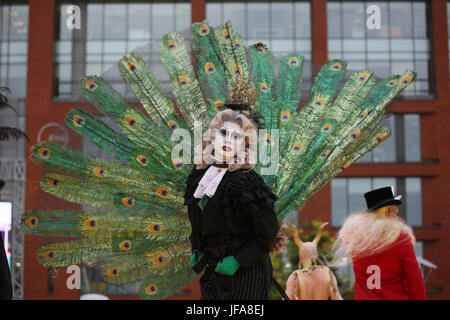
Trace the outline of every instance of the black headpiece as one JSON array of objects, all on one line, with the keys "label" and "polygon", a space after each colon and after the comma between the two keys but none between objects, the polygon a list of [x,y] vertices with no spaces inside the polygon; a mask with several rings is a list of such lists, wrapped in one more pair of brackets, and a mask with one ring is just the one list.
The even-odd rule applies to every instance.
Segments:
[{"label": "black headpiece", "polygon": [[260,129],[264,127],[262,121],[264,118],[261,114],[255,111],[254,103],[259,95],[256,90],[251,79],[250,78],[246,80],[242,77],[236,77],[236,81],[234,87],[229,89],[228,92],[224,107],[244,114]]},{"label": "black headpiece", "polygon": [[364,195],[367,205],[368,210],[375,210],[381,207],[389,205],[398,205],[402,203],[400,200],[402,196],[400,195],[394,198],[393,191],[393,187],[384,187],[377,189],[373,190],[366,193]]}]

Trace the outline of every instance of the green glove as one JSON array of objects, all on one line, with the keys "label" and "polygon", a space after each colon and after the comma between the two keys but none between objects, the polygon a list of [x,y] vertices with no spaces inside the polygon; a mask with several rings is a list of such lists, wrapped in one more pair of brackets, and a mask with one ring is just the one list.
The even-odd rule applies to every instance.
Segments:
[{"label": "green glove", "polygon": [[199,201],[197,204],[200,208],[203,213],[204,208],[206,205],[208,201],[209,197],[205,194]]},{"label": "green glove", "polygon": [[239,263],[234,256],[228,256],[218,263],[215,269],[215,272],[225,275],[231,276],[235,274],[241,265]]},{"label": "green glove", "polygon": [[191,267],[195,266],[200,259],[201,259],[204,254],[203,252],[197,252],[199,253],[194,253],[191,257],[189,263]]}]

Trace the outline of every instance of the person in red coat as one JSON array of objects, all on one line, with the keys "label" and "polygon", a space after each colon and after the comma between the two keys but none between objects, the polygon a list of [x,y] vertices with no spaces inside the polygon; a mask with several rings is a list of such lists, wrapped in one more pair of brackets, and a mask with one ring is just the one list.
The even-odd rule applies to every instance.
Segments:
[{"label": "person in red coat", "polygon": [[337,245],[342,249],[338,255],[344,251],[352,259],[355,278],[355,289],[354,296],[355,300],[422,300],[427,299],[422,274],[417,261],[412,244],[415,240],[412,230],[398,215],[398,209],[397,205],[401,204],[401,196],[394,197],[392,187],[384,187],[364,194],[368,207],[366,211],[350,215],[346,220],[338,234]]}]

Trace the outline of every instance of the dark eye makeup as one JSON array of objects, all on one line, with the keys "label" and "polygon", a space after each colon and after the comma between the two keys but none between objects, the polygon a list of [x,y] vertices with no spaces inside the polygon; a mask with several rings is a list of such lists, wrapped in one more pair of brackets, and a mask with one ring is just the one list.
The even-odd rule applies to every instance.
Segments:
[{"label": "dark eye makeup", "polygon": [[[240,139],[244,137],[245,136],[241,133],[233,131],[235,130],[229,130],[231,131],[230,138],[235,139]],[[220,127],[222,128],[218,129],[222,136],[226,136],[227,134],[227,129],[224,127]]]}]

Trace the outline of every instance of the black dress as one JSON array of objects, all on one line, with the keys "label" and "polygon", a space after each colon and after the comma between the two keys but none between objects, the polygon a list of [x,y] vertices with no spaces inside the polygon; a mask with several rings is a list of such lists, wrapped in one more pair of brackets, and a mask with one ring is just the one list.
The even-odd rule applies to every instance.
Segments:
[{"label": "black dress", "polygon": [[[271,284],[273,271],[269,253],[278,231],[279,226],[274,209],[274,202],[278,199],[265,183],[261,176],[252,170],[243,169],[232,172],[227,171],[223,177],[213,197],[208,199],[203,212],[197,204],[199,200],[193,196],[199,182],[207,169],[197,171],[194,167],[186,182],[185,203],[187,205],[192,228],[190,239],[193,253],[198,251],[206,254],[194,268],[198,273],[205,267],[204,273],[200,281],[202,299],[241,299],[252,300],[268,298],[268,291]],[[215,272],[215,268],[218,262],[228,256],[234,256],[241,266],[233,276],[223,275]]]}]

